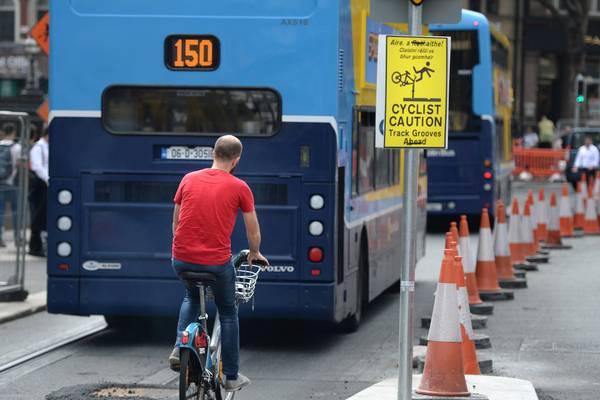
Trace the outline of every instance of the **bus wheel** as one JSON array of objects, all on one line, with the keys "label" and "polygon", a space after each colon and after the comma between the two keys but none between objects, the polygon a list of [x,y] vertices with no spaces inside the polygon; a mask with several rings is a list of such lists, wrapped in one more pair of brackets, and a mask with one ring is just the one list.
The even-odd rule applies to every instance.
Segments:
[{"label": "bus wheel", "polygon": [[365,301],[365,295],[364,290],[366,286],[365,283],[367,278],[366,275],[366,256],[365,251],[361,251],[359,265],[357,284],[356,297],[357,308],[355,313],[349,316],[341,322],[341,328],[344,333],[353,333],[358,330],[361,322]]}]

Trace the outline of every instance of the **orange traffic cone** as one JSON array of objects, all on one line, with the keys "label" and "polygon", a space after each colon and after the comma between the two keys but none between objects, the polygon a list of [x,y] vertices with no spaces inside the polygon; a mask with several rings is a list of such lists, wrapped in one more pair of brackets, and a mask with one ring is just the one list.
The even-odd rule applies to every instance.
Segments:
[{"label": "orange traffic cone", "polygon": [[574,229],[583,230],[585,217],[584,199],[583,184],[580,180],[576,186],[576,200],[574,220]]},{"label": "orange traffic cone", "polygon": [[531,205],[531,201],[526,201],[523,215],[521,219],[521,235],[522,239],[525,244],[524,248],[526,261],[536,263],[546,263],[550,260],[547,254],[541,254],[539,242],[535,238],[535,229],[532,222]]},{"label": "orange traffic cone", "polygon": [[519,208],[518,201],[516,197],[514,197],[512,203],[512,208],[509,226],[509,245],[511,256],[511,260],[513,264],[521,263],[525,263],[525,253],[524,244],[522,240],[521,233],[521,217],[519,214]]},{"label": "orange traffic cone", "polygon": [[527,288],[527,283],[525,279],[517,279],[513,271],[508,235],[508,229],[506,221],[506,216],[504,204],[501,200],[498,200],[496,210],[496,223],[494,227],[494,246],[495,260],[499,285],[502,288]]},{"label": "orange traffic cone", "polygon": [[452,239],[455,243],[456,245],[457,255],[462,255],[459,244],[459,237],[460,237],[457,225],[458,224],[454,221],[450,223],[450,231],[449,231],[452,235]]},{"label": "orange traffic cone", "polygon": [[562,243],[561,235],[560,230],[560,214],[558,209],[557,204],[556,194],[552,191],[550,201],[550,216],[548,228],[548,235],[546,244],[542,247],[550,249],[569,249],[573,247]]},{"label": "orange traffic cone", "polygon": [[[582,174],[580,178],[582,194],[583,192],[584,196],[587,194],[588,190],[588,183],[586,174]],[[584,199],[585,201],[585,196]]]},{"label": "orange traffic cone", "polygon": [[469,301],[470,309],[473,314],[488,315],[493,313],[493,305],[488,303],[484,303],[480,297],[476,277],[476,265],[473,259],[473,253],[471,249],[470,242],[468,223],[466,215],[461,215],[460,222],[459,241],[460,253],[462,257],[462,263],[464,267],[466,283]]},{"label": "orange traffic cone", "polygon": [[463,368],[465,374],[481,374],[481,372],[477,358],[476,349],[474,339],[474,335],[468,303],[468,296],[464,272],[462,262],[462,257],[455,255],[455,274],[458,291],[458,296],[459,316],[462,341],[462,346]]},{"label": "orange traffic cone", "polygon": [[588,196],[586,204],[586,209],[584,223],[584,231],[585,235],[596,235],[600,234],[600,227],[598,223],[596,207],[596,203],[592,195],[592,188],[590,185],[588,192]]},{"label": "orange traffic cone", "polygon": [[462,351],[462,342],[459,322],[458,303],[458,291],[456,285],[454,262],[452,255],[455,250],[445,249],[439,280],[437,287],[428,341],[425,365],[422,378],[416,393],[433,396],[466,396],[470,395],[466,385],[463,366]]},{"label": "orange traffic cone", "polygon": [[592,193],[593,193],[593,198],[597,200],[599,200],[600,198],[600,172],[599,170],[596,174],[594,181]]},{"label": "orange traffic cone", "polygon": [[537,242],[546,240],[547,236],[548,214],[545,199],[545,195],[544,188],[540,188],[538,198],[538,202],[536,205],[536,221],[537,225],[536,234],[536,240]]},{"label": "orange traffic cone", "polygon": [[526,202],[530,203],[530,212],[531,210],[530,222],[533,228],[534,241],[535,240],[537,240],[538,233],[537,230],[538,230],[537,223],[537,214],[535,201],[533,191],[529,188],[527,195]]},{"label": "orange traffic cone", "polygon": [[492,233],[490,226],[489,215],[486,207],[482,211],[480,227],[478,248],[476,270],[477,285],[479,290],[480,297],[484,300],[504,300],[515,297],[512,292],[504,291],[499,286],[497,277]]},{"label": "orange traffic cone", "polygon": [[525,241],[525,235],[523,218],[519,214],[519,207],[517,198],[514,196],[512,203],[512,208],[509,226],[509,247],[511,255],[511,260],[515,269],[529,271],[534,271],[538,270],[537,265],[531,263],[526,260],[527,246],[529,245]]},{"label": "orange traffic cone", "polygon": [[569,195],[569,191],[568,184],[564,183],[562,189],[560,204],[560,233],[561,237],[573,237],[573,215]]}]

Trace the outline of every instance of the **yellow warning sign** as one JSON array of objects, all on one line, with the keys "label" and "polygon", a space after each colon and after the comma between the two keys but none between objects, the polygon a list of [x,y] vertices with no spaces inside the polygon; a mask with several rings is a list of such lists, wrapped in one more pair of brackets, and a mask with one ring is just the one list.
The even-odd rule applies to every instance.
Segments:
[{"label": "yellow warning sign", "polygon": [[377,81],[377,124],[376,143],[378,147],[395,148],[447,148],[447,118],[450,38],[425,36],[403,36],[381,35],[379,42],[378,72]]}]

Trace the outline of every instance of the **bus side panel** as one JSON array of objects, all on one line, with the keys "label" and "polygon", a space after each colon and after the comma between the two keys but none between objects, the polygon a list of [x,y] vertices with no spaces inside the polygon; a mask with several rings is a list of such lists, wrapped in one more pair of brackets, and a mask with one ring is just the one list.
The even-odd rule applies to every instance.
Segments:
[{"label": "bus side panel", "polygon": [[[428,170],[428,207],[430,215],[445,215],[478,214],[483,207],[490,207],[493,203],[494,198],[493,181],[488,182],[484,178],[484,160],[489,160],[493,163],[492,145],[492,123],[482,119],[482,131],[475,133],[450,133],[448,150],[428,152],[427,166]],[[488,191],[483,187],[486,183],[490,183]]]}]

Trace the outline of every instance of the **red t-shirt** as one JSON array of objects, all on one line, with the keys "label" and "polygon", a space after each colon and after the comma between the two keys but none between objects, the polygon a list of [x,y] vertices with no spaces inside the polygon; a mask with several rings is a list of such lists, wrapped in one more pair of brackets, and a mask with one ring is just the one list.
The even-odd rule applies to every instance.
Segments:
[{"label": "red t-shirt", "polygon": [[250,212],[254,210],[254,201],[252,193],[247,184],[226,171],[215,169],[205,169],[185,175],[180,184],[174,199],[175,204],[181,204],[178,223],[173,240],[173,257],[178,260],[194,264],[211,265],[222,265],[231,258],[231,236],[238,210],[245,212]]}]

